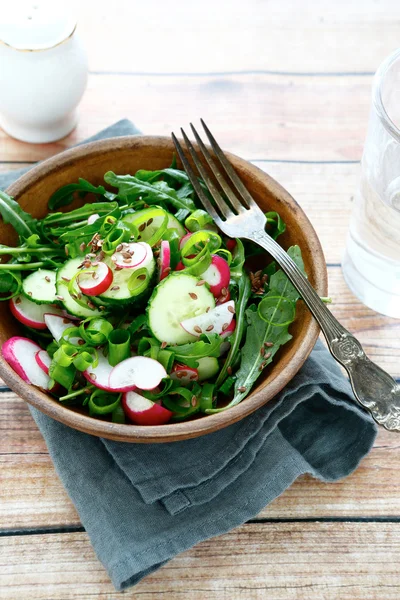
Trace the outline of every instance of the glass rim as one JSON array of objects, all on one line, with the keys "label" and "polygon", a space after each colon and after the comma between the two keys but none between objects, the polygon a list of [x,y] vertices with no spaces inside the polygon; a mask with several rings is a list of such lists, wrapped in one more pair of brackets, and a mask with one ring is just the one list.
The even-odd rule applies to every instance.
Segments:
[{"label": "glass rim", "polygon": [[391,119],[388,114],[384,105],[382,97],[382,87],[389,68],[400,58],[400,48],[398,48],[381,63],[375,74],[373,82],[373,104],[382,123],[385,128],[396,141],[400,143],[400,130]]}]

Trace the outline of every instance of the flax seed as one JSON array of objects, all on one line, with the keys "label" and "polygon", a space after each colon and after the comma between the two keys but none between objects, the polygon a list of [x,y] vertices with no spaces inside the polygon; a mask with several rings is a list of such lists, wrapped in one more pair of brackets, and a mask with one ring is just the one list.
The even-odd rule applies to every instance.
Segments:
[{"label": "flax seed", "polygon": [[196,285],[197,286],[201,286],[205,284],[206,283],[205,280],[201,280],[197,282]]},{"label": "flax seed", "polygon": [[210,324],[212,325],[209,325],[206,329],[206,331],[212,331],[214,329],[214,325]]},{"label": "flax seed", "polygon": [[272,347],[273,347],[274,344],[271,342],[266,342],[264,343],[265,347],[269,348]]},{"label": "flax seed", "polygon": [[235,313],[235,309],[231,306],[228,306],[228,311],[232,313],[233,314]]},{"label": "flax seed", "polygon": [[88,300],[87,305],[90,309],[94,310],[96,307],[90,300],[89,302]]},{"label": "flax seed", "polygon": [[77,298],[78,300],[78,298],[77,294],[73,293],[70,294],[72,298],[76,300]]},{"label": "flax seed", "polygon": [[197,402],[197,398],[194,394],[191,399],[191,406],[194,407],[196,406]]},{"label": "flax seed", "polygon": [[147,224],[145,225],[150,226],[153,222],[153,218],[150,218],[147,222]]},{"label": "flax seed", "polygon": [[119,244],[116,248],[116,251],[119,252],[123,249],[123,244]]},{"label": "flax seed", "polygon": [[211,307],[207,307],[206,312],[207,314],[209,312]]},{"label": "flax seed", "polygon": [[128,264],[131,263],[131,258],[127,259],[128,258],[124,258],[123,261],[124,264]]},{"label": "flax seed", "polygon": [[228,323],[224,323],[222,327],[222,330],[223,332],[227,330],[226,329],[230,326],[229,325]]},{"label": "flax seed", "polygon": [[194,300],[197,300],[198,298],[198,297],[195,293],[191,292],[189,292],[189,296]]},{"label": "flax seed", "polygon": [[70,282],[70,278],[68,278],[64,276],[62,276],[62,280],[66,282]]},{"label": "flax seed", "polygon": [[105,311],[106,309],[106,307],[102,305],[100,306],[99,307],[100,312],[101,311]]},{"label": "flax seed", "polygon": [[245,392],[247,388],[244,386],[240,386],[242,387],[238,387],[238,391],[241,393],[244,393]]},{"label": "flax seed", "polygon": [[32,296],[32,292],[28,291],[28,295],[31,296]]},{"label": "flax seed", "polygon": [[15,304],[20,304],[22,300],[21,299],[19,296],[15,301]]},{"label": "flax seed", "polygon": [[93,381],[96,381],[97,377],[96,374],[92,373],[91,374],[90,376]]},{"label": "flax seed", "polygon": [[70,320],[66,318],[64,318],[63,321],[64,324],[69,324],[70,322]]},{"label": "flax seed", "polygon": [[64,248],[64,250],[67,257],[69,254],[68,246],[66,244]]},{"label": "flax seed", "polygon": [[197,331],[196,332],[201,334],[202,332],[201,328],[197,325],[195,325],[193,329],[195,330],[193,331]]},{"label": "flax seed", "polygon": [[146,227],[146,223],[142,223],[139,227],[139,229],[138,227],[139,232],[143,232]]},{"label": "flax seed", "polygon": [[98,280],[99,278],[99,277],[97,273],[93,273],[92,276],[92,277],[94,280]]},{"label": "flax seed", "polygon": [[222,288],[221,292],[221,296],[227,296],[228,292],[227,288],[223,287],[225,288]]},{"label": "flax seed", "polygon": [[232,373],[232,368],[233,367],[229,366],[227,368],[227,372],[230,376]]},{"label": "flax seed", "polygon": [[86,248],[86,243],[84,242],[82,242],[79,247],[81,252],[83,252]]},{"label": "flax seed", "polygon": [[83,262],[83,266],[86,268],[90,268],[92,265],[91,266],[91,262],[90,260],[86,260]]},{"label": "flax seed", "polygon": [[60,300],[61,301],[65,300],[63,299],[65,298],[60,295],[56,295],[56,299]]},{"label": "flax seed", "polygon": [[131,259],[131,255],[132,256],[129,252],[123,252],[122,254],[123,258],[127,259]]},{"label": "flax seed", "polygon": [[115,286],[111,287],[111,291],[118,291],[120,288],[121,287],[117,285],[113,285]]},{"label": "flax seed", "polygon": [[263,347],[265,346],[261,347],[260,352],[260,354],[263,358],[265,354],[265,347]]},{"label": "flax seed", "polygon": [[146,275],[145,274],[141,274],[138,278],[138,280],[144,280],[146,279]]},{"label": "flax seed", "polygon": [[163,341],[161,344],[160,348],[163,349],[165,349],[167,346],[167,342]]},{"label": "flax seed", "polygon": [[268,353],[264,355],[264,359],[269,359],[271,356],[271,352]]},{"label": "flax seed", "polygon": [[45,278],[46,281],[49,282],[51,281],[50,277],[46,275]]},{"label": "flax seed", "polygon": [[194,374],[190,376],[190,380],[195,380],[197,378],[196,374]]},{"label": "flax seed", "polygon": [[79,388],[79,382],[75,382],[72,387],[73,390],[75,390]]},{"label": "flax seed", "polygon": [[122,270],[123,267],[117,266],[115,267],[115,271],[119,271]]},{"label": "flax seed", "polygon": [[78,292],[77,295],[77,297],[80,301],[82,298],[82,293]]},{"label": "flax seed", "polygon": [[85,341],[83,339],[79,339],[77,343],[81,346],[85,344]]}]

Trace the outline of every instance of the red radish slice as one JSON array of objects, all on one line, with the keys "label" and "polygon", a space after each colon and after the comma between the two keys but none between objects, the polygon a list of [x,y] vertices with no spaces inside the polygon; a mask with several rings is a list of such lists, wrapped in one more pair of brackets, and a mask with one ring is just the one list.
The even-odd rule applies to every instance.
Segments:
[{"label": "red radish slice", "polygon": [[224,303],[229,301],[231,297],[229,289],[227,289],[227,294],[225,295],[221,295],[218,299],[216,303],[218,305],[220,305]]},{"label": "red radish slice", "polygon": [[59,341],[63,335],[64,331],[69,328],[74,326],[73,322],[66,318],[61,316],[49,314],[45,314],[44,318],[46,325],[56,342],[60,342]]},{"label": "red radish slice", "polygon": [[193,234],[190,232],[189,232],[181,238],[179,246],[179,248],[181,251],[183,247],[188,240]]},{"label": "red radish slice", "polygon": [[137,268],[144,262],[148,255],[152,256],[152,251],[150,246],[144,242],[138,242],[134,243],[123,243],[120,251],[114,253],[111,258],[116,267],[125,268]]},{"label": "red radish slice", "polygon": [[180,382],[183,385],[188,385],[199,379],[199,377],[197,369],[188,367],[185,365],[180,364],[176,364],[174,367],[170,377],[175,380]]},{"label": "red radish slice", "polygon": [[179,261],[175,268],[175,271],[180,271],[185,269],[185,265],[180,261]]},{"label": "red radish slice", "polygon": [[109,386],[109,380],[110,374],[113,368],[109,363],[107,357],[104,356],[102,352],[98,351],[98,363],[96,367],[91,366],[85,371],[82,373],[87,380],[98,388],[107,391],[114,391],[114,389]]},{"label": "red radish slice", "polygon": [[234,301],[230,301],[228,302],[216,307],[208,312],[202,314],[185,320],[180,323],[184,330],[194,336],[199,336],[203,333],[216,333],[220,334],[226,331],[232,321],[234,314]]},{"label": "red radish slice", "polygon": [[173,414],[172,412],[158,404],[144,397],[133,391],[130,391],[122,395],[122,406],[126,416],[131,421],[136,424],[149,426],[154,425],[161,425],[167,423],[171,418]]},{"label": "red radish slice", "polygon": [[90,269],[91,273],[83,272],[77,277],[77,282],[80,289],[85,295],[92,296],[97,296],[103,294],[111,285],[113,281],[113,273],[109,266],[103,262],[99,262],[97,265],[93,265]]},{"label": "red radish slice", "polygon": [[163,280],[164,278],[168,276],[171,270],[170,263],[171,254],[170,249],[170,245],[168,241],[162,240],[160,248],[160,258],[159,256],[160,264],[159,281]]},{"label": "red radish slice", "polygon": [[221,333],[221,337],[225,339],[226,338],[230,336],[234,331],[236,327],[236,320],[233,318],[231,322],[227,328]]},{"label": "red radish slice", "polygon": [[22,295],[20,295],[10,299],[9,303],[10,311],[18,321],[29,327],[37,329],[46,329],[46,324],[43,316],[47,313],[51,313],[61,315],[62,311],[53,305],[47,304],[42,304],[38,305]]},{"label": "red radish slice", "polygon": [[31,340],[23,337],[15,336],[6,341],[2,346],[2,353],[4,358],[19,376],[26,382],[44,389],[48,389],[49,377],[39,365],[35,359],[36,354],[42,349],[38,345]]},{"label": "red radish slice", "polygon": [[91,215],[88,218],[88,225],[91,225],[97,221],[100,217],[100,215],[96,213]]},{"label": "red radish slice", "polygon": [[237,244],[237,243],[235,239],[229,238],[226,241],[226,246],[229,251],[233,251]]},{"label": "red radish slice", "polygon": [[39,350],[35,355],[35,359],[40,368],[48,375],[49,375],[49,369],[51,362],[51,358],[47,351],[43,350]]},{"label": "red radish slice", "polygon": [[157,361],[148,357],[136,356],[124,360],[115,366],[110,373],[109,382],[110,387],[115,391],[127,392],[137,388],[147,390],[153,389],[158,386],[162,379],[168,376],[163,366]]},{"label": "red radish slice", "polygon": [[218,255],[212,255],[210,266],[202,273],[201,278],[209,284],[210,290],[213,294],[215,298],[219,298],[221,294],[225,296],[227,294],[222,294],[223,290],[228,288],[230,280],[230,271],[228,262]]}]

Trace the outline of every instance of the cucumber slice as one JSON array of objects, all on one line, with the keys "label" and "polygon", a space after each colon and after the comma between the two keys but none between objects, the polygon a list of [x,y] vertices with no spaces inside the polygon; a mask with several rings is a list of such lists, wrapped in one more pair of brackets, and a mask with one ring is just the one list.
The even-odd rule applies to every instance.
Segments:
[{"label": "cucumber slice", "polygon": [[180,272],[170,275],[157,285],[149,301],[148,309],[149,324],[154,336],[161,342],[165,341],[169,344],[181,344],[196,341],[196,337],[185,331],[179,323],[184,320],[205,313],[207,309],[215,307],[215,298],[205,285],[196,285],[200,282],[197,277]]},{"label": "cucumber slice", "polygon": [[[57,270],[56,279],[56,289],[58,298],[57,299],[62,302],[68,313],[72,315],[85,318],[88,317],[93,317],[102,315],[101,311],[87,307],[82,306],[75,301],[71,296],[68,290],[69,281],[74,277],[79,270],[79,266],[82,262],[82,257],[78,257],[73,259],[68,260],[62,267]],[[75,279],[74,284],[74,288],[76,295],[81,294],[80,290]],[[82,295],[82,300],[90,302],[93,304],[89,299]]]},{"label": "cucumber slice", "polygon": [[[109,256],[104,259],[104,261],[113,270],[113,282],[109,289],[103,294],[98,296],[98,300],[106,305],[109,304],[125,304],[135,302],[142,298],[142,294],[148,293],[148,290],[152,280],[156,264],[150,248],[143,262],[136,267],[117,270],[114,263]],[[132,292],[129,287],[129,281],[136,271],[145,267],[149,276],[149,280],[146,289],[141,292],[137,295],[132,295]]]},{"label": "cucumber slice", "polygon": [[187,232],[183,225],[181,224],[175,216],[170,213],[166,213],[168,214],[168,219],[167,228],[168,230],[175,229],[180,237],[183,237]]},{"label": "cucumber slice", "polygon": [[198,370],[198,379],[200,382],[205,380],[210,379],[216,375],[219,371],[219,364],[217,358],[213,357],[204,357],[196,360],[198,360],[197,372]]},{"label": "cucumber slice", "polygon": [[22,291],[24,295],[37,304],[52,304],[56,302],[56,272],[51,270],[41,269],[32,273],[23,281],[22,287]]}]

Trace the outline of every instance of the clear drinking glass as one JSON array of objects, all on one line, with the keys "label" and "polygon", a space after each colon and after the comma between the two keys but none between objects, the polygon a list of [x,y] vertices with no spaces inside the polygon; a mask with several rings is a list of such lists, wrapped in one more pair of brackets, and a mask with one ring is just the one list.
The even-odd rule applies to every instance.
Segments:
[{"label": "clear drinking glass", "polygon": [[343,271],[346,282],[354,294],[365,304],[376,311],[389,316],[400,318],[400,48],[385,60],[379,68],[374,79],[371,111],[368,130],[361,165],[361,179],[351,219],[345,255],[343,262]]}]

